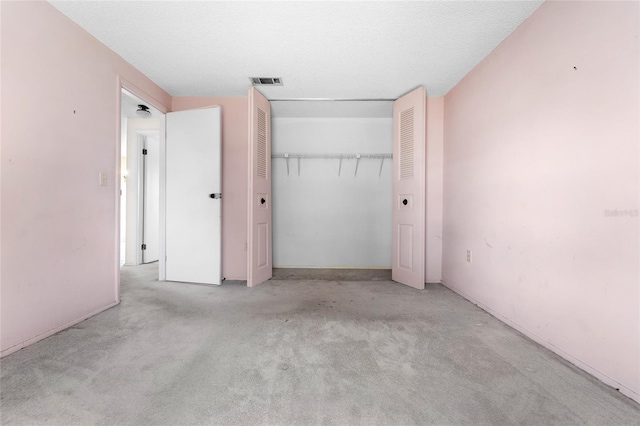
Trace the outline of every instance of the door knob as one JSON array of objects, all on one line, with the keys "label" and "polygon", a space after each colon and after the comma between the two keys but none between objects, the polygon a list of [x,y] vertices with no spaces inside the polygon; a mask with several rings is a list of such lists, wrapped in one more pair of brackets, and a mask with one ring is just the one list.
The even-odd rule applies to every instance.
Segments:
[{"label": "door knob", "polygon": [[260,202],[262,205],[265,204],[266,201],[263,197],[262,199],[261,197]]},{"label": "door knob", "polygon": [[218,199],[220,198],[221,200],[221,193],[212,193],[208,196],[210,196],[210,198],[214,199]]},{"label": "door knob", "polygon": [[406,206],[408,204],[408,200],[407,199],[403,199],[402,203]]}]

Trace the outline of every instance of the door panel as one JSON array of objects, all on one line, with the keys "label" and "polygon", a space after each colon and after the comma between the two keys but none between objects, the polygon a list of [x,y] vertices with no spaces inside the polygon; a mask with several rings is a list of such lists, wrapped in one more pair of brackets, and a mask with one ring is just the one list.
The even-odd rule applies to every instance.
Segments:
[{"label": "door panel", "polygon": [[393,153],[393,188],[394,198],[393,219],[392,280],[420,289],[424,288],[425,206],[425,131],[426,93],[424,88],[418,88],[394,102],[393,124],[394,128]]},{"label": "door panel", "polygon": [[270,105],[267,99],[253,87],[249,91],[249,181],[248,216],[248,262],[247,285],[252,287],[272,278],[272,231],[271,194],[271,120]]},{"label": "door panel", "polygon": [[261,268],[266,267],[268,263],[269,254],[268,239],[268,223],[257,223],[258,231],[258,267]]},{"label": "door panel", "polygon": [[412,243],[413,239],[413,225],[401,225],[398,226],[398,245],[399,249],[398,262],[398,268],[410,271],[413,269],[413,247]]},{"label": "door panel", "polygon": [[208,108],[167,113],[166,126],[166,280],[208,284],[221,284],[221,198],[211,195],[221,193],[221,138],[220,107]]},{"label": "door panel", "polygon": [[159,231],[160,233],[159,212],[160,205],[159,198],[160,193],[159,158],[159,139],[148,136],[145,137],[144,148],[147,152],[143,156],[144,179],[143,186],[143,244],[146,246],[142,253],[142,262],[147,263],[154,262],[159,260]]}]

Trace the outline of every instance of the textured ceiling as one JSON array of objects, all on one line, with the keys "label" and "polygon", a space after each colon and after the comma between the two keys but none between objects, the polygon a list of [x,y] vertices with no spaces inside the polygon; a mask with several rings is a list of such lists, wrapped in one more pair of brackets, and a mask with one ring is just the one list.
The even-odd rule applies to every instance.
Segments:
[{"label": "textured ceiling", "polygon": [[97,1],[51,1],[53,5],[174,96],[245,96],[252,76],[283,77],[284,85],[259,89],[269,98],[395,98],[418,86],[426,87],[428,96],[443,96],[542,3],[537,1],[312,2],[308,1],[283,2]]}]

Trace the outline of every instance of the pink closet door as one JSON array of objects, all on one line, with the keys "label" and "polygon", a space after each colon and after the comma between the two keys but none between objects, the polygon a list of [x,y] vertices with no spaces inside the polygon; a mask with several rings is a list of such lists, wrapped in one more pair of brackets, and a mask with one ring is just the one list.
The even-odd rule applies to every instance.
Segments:
[{"label": "pink closet door", "polygon": [[247,284],[250,288],[272,278],[272,223],[271,200],[271,124],[270,103],[262,94],[252,87],[249,91],[249,170],[248,227],[248,263]]},{"label": "pink closet door", "polygon": [[425,232],[425,149],[426,93],[424,88],[419,88],[394,101],[393,122],[393,214],[392,280],[420,289],[424,289],[425,264],[424,266]]}]

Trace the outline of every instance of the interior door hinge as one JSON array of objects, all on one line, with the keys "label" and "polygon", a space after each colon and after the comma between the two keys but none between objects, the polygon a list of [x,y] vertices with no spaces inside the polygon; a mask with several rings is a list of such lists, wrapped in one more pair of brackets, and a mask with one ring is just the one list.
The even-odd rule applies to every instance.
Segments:
[{"label": "interior door hinge", "polygon": [[146,244],[142,244],[141,248],[142,250],[146,250]]},{"label": "interior door hinge", "polygon": [[142,154],[145,155],[147,155],[147,151],[148,152],[146,148],[142,150]]}]

